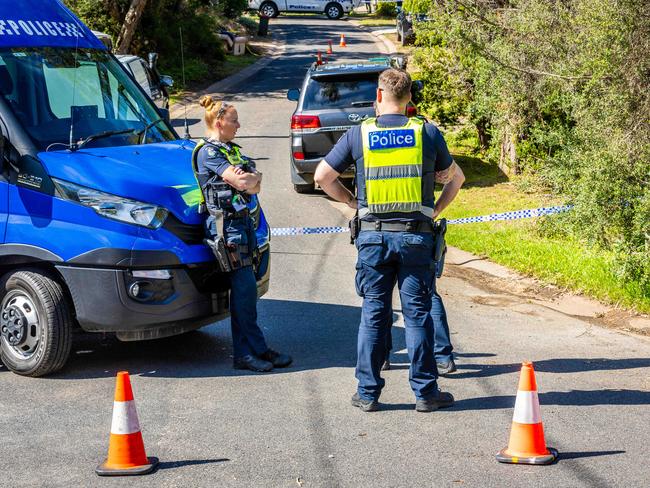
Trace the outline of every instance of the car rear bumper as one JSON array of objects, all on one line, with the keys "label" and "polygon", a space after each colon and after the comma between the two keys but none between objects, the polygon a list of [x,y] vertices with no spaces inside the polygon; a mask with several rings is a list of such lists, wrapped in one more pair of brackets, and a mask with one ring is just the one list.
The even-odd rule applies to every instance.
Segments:
[{"label": "car rear bumper", "polygon": [[[297,160],[292,157],[292,163],[296,169],[297,173],[305,180],[308,181],[313,182],[313,176],[318,165],[323,159],[323,158],[305,160]],[[341,173],[341,178],[348,179],[355,177],[355,171],[354,166],[350,166],[342,175]]]}]

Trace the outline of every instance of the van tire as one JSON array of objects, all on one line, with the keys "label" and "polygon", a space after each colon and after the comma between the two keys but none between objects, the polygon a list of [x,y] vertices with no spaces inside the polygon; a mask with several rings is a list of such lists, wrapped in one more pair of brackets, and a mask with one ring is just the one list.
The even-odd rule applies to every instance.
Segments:
[{"label": "van tire", "polygon": [[279,10],[277,6],[274,2],[268,1],[261,4],[259,11],[259,15],[263,17],[276,18],[279,14]]},{"label": "van tire", "polygon": [[[46,375],[61,369],[67,361],[71,349],[73,323],[72,308],[62,285],[39,270],[25,270],[8,273],[0,281],[0,357],[7,368],[20,375],[35,377]],[[33,340],[31,345],[24,341],[13,346],[9,341],[9,330],[6,326],[12,315],[17,316],[24,322],[23,335],[27,334],[32,336]],[[20,350],[28,348],[32,350]]]},{"label": "van tire", "polygon": [[327,17],[332,20],[337,20],[341,18],[344,14],[343,9],[340,4],[333,2],[326,5],[324,12]]}]

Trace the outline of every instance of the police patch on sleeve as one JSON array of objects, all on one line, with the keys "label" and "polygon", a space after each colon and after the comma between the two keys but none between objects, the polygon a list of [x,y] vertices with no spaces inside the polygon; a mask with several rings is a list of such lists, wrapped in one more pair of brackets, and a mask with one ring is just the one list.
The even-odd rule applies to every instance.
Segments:
[{"label": "police patch on sleeve", "polygon": [[217,150],[212,147],[207,147],[207,149],[206,150],[208,159],[212,159],[216,158],[218,154]]},{"label": "police patch on sleeve", "polygon": [[371,150],[397,148],[408,147],[414,147],[416,143],[415,132],[413,129],[395,129],[391,130],[372,131],[368,133],[368,146]]}]

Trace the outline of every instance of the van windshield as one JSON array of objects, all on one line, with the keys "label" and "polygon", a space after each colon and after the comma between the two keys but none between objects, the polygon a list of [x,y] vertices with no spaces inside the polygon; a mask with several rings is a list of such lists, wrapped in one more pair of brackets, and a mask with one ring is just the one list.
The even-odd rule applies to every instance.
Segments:
[{"label": "van windshield", "polygon": [[50,48],[20,49],[0,49],[0,94],[22,124],[40,150],[65,150],[69,143],[71,120],[74,126],[73,136],[74,142],[105,132],[122,132],[108,137],[101,137],[88,142],[86,147],[94,147],[126,145],[174,140],[176,136],[155,108],[117,61],[106,52],[88,49]]}]

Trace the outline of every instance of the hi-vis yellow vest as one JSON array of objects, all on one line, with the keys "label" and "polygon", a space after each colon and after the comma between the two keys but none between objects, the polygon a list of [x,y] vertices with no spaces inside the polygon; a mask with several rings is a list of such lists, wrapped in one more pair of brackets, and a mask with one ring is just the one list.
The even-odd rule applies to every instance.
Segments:
[{"label": "hi-vis yellow vest", "polygon": [[410,118],[406,125],[399,127],[384,128],[376,126],[376,119],[372,118],[362,122],[361,129],[363,148],[365,182],[367,209],[360,209],[359,214],[362,218],[366,213],[379,214],[394,212],[420,212],[429,217],[433,217],[433,209],[422,205],[422,137],[424,122],[417,118]]},{"label": "hi-vis yellow vest", "polygon": [[202,206],[205,202],[205,196],[203,192],[204,187],[208,181],[204,181],[199,177],[198,168],[198,154],[201,148],[207,144],[209,144],[224,155],[230,164],[235,166],[248,164],[247,162],[241,155],[239,147],[234,145],[231,145],[232,153],[228,151],[225,147],[212,144],[208,140],[202,139],[196,144],[192,154],[192,164],[193,172],[198,184],[201,195],[200,203]]}]

